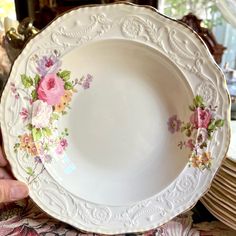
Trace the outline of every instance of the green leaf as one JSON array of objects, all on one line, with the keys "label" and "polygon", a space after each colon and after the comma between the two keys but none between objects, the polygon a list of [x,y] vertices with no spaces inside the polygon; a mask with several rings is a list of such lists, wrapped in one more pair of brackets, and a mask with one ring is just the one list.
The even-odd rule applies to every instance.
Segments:
[{"label": "green leaf", "polygon": [[211,121],[211,122],[208,127],[208,130],[212,131],[216,129],[215,120]]},{"label": "green leaf", "polygon": [[33,84],[33,79],[31,77],[27,76],[24,74],[22,76],[21,74],[21,79],[22,83],[26,89],[27,88],[28,88],[32,86]]},{"label": "green leaf", "polygon": [[20,147],[20,143],[16,143],[14,146],[14,152],[16,153],[18,148]]},{"label": "green leaf", "polygon": [[220,119],[218,120],[216,120],[215,123],[216,127],[222,127],[224,124],[224,120]]},{"label": "green leaf", "polygon": [[32,168],[31,167],[27,167],[26,169],[26,173],[31,176],[35,175],[34,174],[34,172]]},{"label": "green leaf", "polygon": [[207,147],[207,143],[205,142],[201,144],[200,147],[202,149],[206,148]]},{"label": "green leaf", "polygon": [[70,82],[65,82],[64,87],[66,90],[71,90],[73,87],[72,83]]},{"label": "green leaf", "polygon": [[69,80],[70,78],[70,76],[71,72],[66,70],[58,72],[58,76],[64,80],[65,81]]},{"label": "green leaf", "polygon": [[191,126],[191,123],[188,122],[186,125],[186,127],[188,130]]},{"label": "green leaf", "polygon": [[207,143],[205,142],[201,145],[203,145],[203,147],[207,148]]},{"label": "green leaf", "polygon": [[191,135],[191,131],[188,129],[186,129],[185,133],[187,137],[190,137]]},{"label": "green leaf", "polygon": [[203,99],[202,96],[198,95],[194,98],[198,101],[198,102],[203,103]]},{"label": "green leaf", "polygon": [[194,101],[193,102],[196,107],[204,107],[203,100],[203,98],[199,95],[197,95],[194,99]]},{"label": "green leaf", "polygon": [[35,90],[34,89],[31,93],[32,98],[34,101],[37,100],[38,94],[37,96],[37,91]]},{"label": "green leaf", "polygon": [[37,73],[36,76],[35,75],[34,79],[35,86],[36,88],[40,80],[40,77]]},{"label": "green leaf", "polygon": [[46,136],[51,136],[52,134],[51,128],[50,130],[47,126],[46,128],[43,128],[42,131],[43,135]]},{"label": "green leaf", "polygon": [[27,129],[31,131],[33,127],[32,124],[29,124],[25,127],[27,127]]},{"label": "green leaf", "polygon": [[32,128],[32,134],[35,141],[39,141],[40,140],[42,136],[42,132],[41,129],[35,128],[36,127]]},{"label": "green leaf", "polygon": [[181,132],[184,132],[186,129],[186,127],[184,126],[182,127],[181,128]]},{"label": "green leaf", "polygon": [[52,113],[51,118],[53,120],[58,120],[59,119],[59,115],[55,113]]},{"label": "green leaf", "polygon": [[20,147],[20,143],[16,143],[14,146],[14,148],[16,148]]},{"label": "green leaf", "polygon": [[194,105],[190,105],[189,108],[191,111],[195,111],[196,107]]}]

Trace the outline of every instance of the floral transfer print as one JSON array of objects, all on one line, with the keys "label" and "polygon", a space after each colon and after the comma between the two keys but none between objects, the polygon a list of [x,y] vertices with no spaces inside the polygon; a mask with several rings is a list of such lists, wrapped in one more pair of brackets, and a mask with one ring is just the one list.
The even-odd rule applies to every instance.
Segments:
[{"label": "floral transfer print", "polygon": [[173,116],[169,118],[168,125],[168,130],[172,133],[178,132],[180,129],[181,121],[177,119],[177,115],[173,115]]},{"label": "floral transfer print", "polygon": [[[40,58],[36,55],[34,58],[36,65],[36,73],[33,78],[25,74],[21,75],[21,79],[24,89],[30,92],[30,96],[23,98],[27,101],[29,109],[23,107],[19,115],[25,125],[25,132],[17,137],[19,141],[14,145],[15,152],[20,152],[25,154],[34,161],[34,166],[27,167],[25,171],[28,175],[28,182],[30,183],[42,173],[45,168],[44,167],[43,163],[49,163],[52,159],[50,154],[52,151],[58,155],[62,154],[68,146],[67,136],[69,135],[67,127],[63,132],[59,133],[56,125],[56,121],[59,120],[62,115],[66,115],[69,109],[73,94],[77,92],[76,86],[80,86],[84,89],[89,89],[93,78],[90,74],[79,79],[71,80],[71,71],[61,69],[62,63],[56,50],[52,55],[46,55]],[[15,83],[11,83],[11,89],[12,93],[17,100],[19,97]],[[40,169],[38,166],[42,164]]]},{"label": "floral transfer print", "polygon": [[208,144],[212,138],[214,133],[220,128],[224,125],[224,120],[217,118],[215,112],[217,107],[207,106],[205,105],[202,97],[198,95],[193,100],[193,104],[189,108],[192,113],[190,117],[189,122],[184,122],[179,119],[176,114],[170,117],[167,123],[169,131],[173,134],[177,132],[181,132],[185,134],[186,138],[184,141],[180,141],[178,145],[180,149],[184,148],[188,148],[190,150],[189,161],[189,166],[201,169],[202,170],[206,169],[210,169],[211,165],[212,158],[211,153],[207,150]]}]

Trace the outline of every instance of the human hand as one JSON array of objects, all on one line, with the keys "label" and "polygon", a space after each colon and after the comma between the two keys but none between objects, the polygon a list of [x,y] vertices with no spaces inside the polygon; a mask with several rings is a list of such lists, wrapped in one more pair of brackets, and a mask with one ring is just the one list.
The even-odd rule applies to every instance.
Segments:
[{"label": "human hand", "polygon": [[27,197],[28,195],[28,190],[27,186],[23,183],[14,179],[11,173],[8,162],[5,158],[5,154],[1,146],[0,147],[0,203],[5,203],[19,200]]}]

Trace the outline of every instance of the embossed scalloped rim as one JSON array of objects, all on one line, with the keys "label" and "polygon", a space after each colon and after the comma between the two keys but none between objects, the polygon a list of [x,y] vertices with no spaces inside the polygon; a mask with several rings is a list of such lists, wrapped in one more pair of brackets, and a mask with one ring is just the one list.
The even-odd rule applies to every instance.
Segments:
[{"label": "embossed scalloped rim", "polygon": [[[107,229],[97,227],[92,229],[84,227],[80,224],[72,219],[64,217],[59,214],[54,213],[48,209],[42,209],[49,214],[58,219],[79,228],[80,229],[86,231],[92,231],[97,233],[108,234],[115,234],[131,232],[143,232],[159,226],[167,222],[179,214],[191,208],[197,201],[210,187],[210,180],[209,184],[203,188],[201,192],[195,192],[189,202],[183,206],[179,207],[179,209],[173,213],[169,213],[158,222],[143,226],[139,225],[134,227],[128,226],[114,230],[115,229],[105,228]],[[223,79],[223,74],[220,69],[216,64],[209,51],[200,37],[188,27],[181,23],[162,15],[177,25],[182,25],[182,30],[195,36],[199,42],[199,46],[203,50],[207,51],[208,57],[208,61],[216,67],[222,78],[221,89],[225,90],[228,98],[228,103],[230,104],[230,98],[226,87],[226,83]],[[229,127],[230,117],[230,106],[227,109],[227,120],[225,129],[226,129],[227,136],[225,141],[225,145],[222,149],[224,154],[220,157],[217,158],[216,168],[211,173],[210,179],[211,182],[216,172],[227,152],[230,138],[230,131]],[[142,8],[146,11],[150,11],[150,14],[161,14],[154,8],[147,6],[138,6],[133,4],[123,3],[114,3],[116,4],[102,5],[94,5],[79,7],[80,11],[86,10],[91,7],[99,8],[108,7],[112,7],[128,5],[127,7],[131,7]],[[21,56],[24,56],[29,49],[32,44],[37,41],[38,35],[27,44],[25,48],[15,62],[12,68],[12,73],[16,68]],[[3,93],[1,101],[1,105],[0,120],[3,121],[4,117],[4,111],[3,109],[5,104],[4,101],[5,101],[9,91],[5,89]],[[8,141],[7,136],[6,127],[3,126],[2,129],[3,139],[5,136],[4,143],[5,151],[8,157],[10,153]],[[63,14],[63,17],[58,18],[50,24],[49,28],[44,29],[39,35],[42,35],[50,29],[54,23],[61,21],[65,17],[73,14],[74,10],[72,10],[67,13]],[[20,180],[22,180],[16,166],[11,158],[8,158],[10,163],[13,168],[13,172],[16,177]],[[33,199],[39,206],[43,207],[40,203],[40,199]],[[29,196],[33,197],[34,195],[31,191]]]}]

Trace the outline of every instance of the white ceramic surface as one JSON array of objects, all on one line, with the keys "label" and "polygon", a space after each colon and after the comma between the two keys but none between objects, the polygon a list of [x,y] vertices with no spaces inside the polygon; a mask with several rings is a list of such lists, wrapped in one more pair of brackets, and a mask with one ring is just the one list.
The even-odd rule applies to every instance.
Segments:
[{"label": "white ceramic surface", "polygon": [[[124,40],[107,40],[96,42],[77,49],[69,53],[63,58],[65,67],[75,74],[79,74],[81,70],[85,73],[89,71],[95,78],[89,92],[75,94],[71,105],[72,109],[69,114],[59,121],[58,127],[68,127],[70,132],[68,139],[69,146],[66,153],[70,159],[70,165],[73,165],[73,171],[67,172],[64,162],[58,162],[56,158],[46,167],[50,174],[66,189],[77,196],[90,201],[103,204],[116,205],[131,203],[148,198],[163,190],[177,177],[184,168],[187,161],[188,151],[176,151],[176,141],[171,133],[166,132],[166,122],[173,113],[188,119],[188,112],[185,108],[192,102],[193,94],[183,75],[174,64],[170,62],[167,58],[155,50],[142,44]],[[165,171],[172,165],[176,167],[171,173]],[[77,185],[71,185],[71,179],[77,179]],[[95,188],[97,194],[92,194]],[[134,191],[129,191],[131,186]],[[169,94],[170,89],[173,93]]]},{"label": "white ceramic surface", "polygon": [[[191,30],[180,24],[159,14],[152,9],[124,4],[87,7],[72,11],[60,17],[28,43],[14,65],[7,85],[2,96],[1,105],[1,125],[6,153],[16,177],[29,185],[31,198],[47,213],[80,229],[100,233],[109,234],[144,231],[161,225],[192,206],[207,190],[227,151],[230,137],[229,124],[229,97],[223,75],[203,43]],[[206,115],[204,122],[200,123],[196,134],[191,134],[193,138],[210,126],[209,115],[212,122],[218,121],[210,140],[206,139],[206,145],[202,149],[213,158],[205,170],[188,166],[190,151],[185,142],[179,143],[184,134],[177,132],[181,123],[177,117],[186,122],[193,119],[194,114]],[[192,112],[188,108],[193,102],[194,98],[195,104]],[[176,121],[175,126],[170,127],[171,121]],[[181,143],[182,150],[178,147]]]}]

